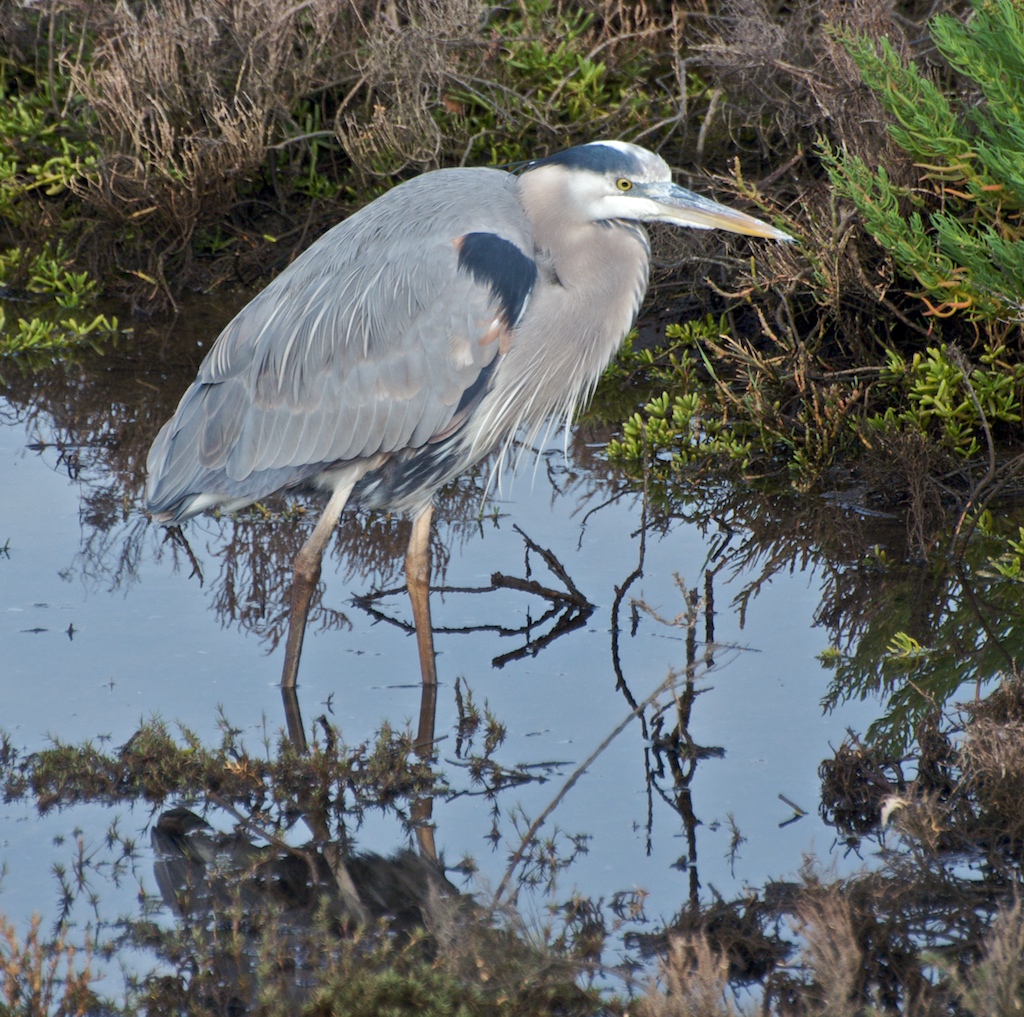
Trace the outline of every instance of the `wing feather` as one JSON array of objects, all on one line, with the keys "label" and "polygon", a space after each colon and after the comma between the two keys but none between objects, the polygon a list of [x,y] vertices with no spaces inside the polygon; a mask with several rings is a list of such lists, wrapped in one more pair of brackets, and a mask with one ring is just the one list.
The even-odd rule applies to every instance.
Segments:
[{"label": "wing feather", "polygon": [[147,501],[152,512],[187,517],[189,497],[256,498],[348,461],[420,447],[448,428],[465,394],[500,355],[499,343],[486,340],[495,320],[505,311],[495,284],[460,263],[460,237],[492,231],[501,235],[520,275],[532,264],[533,236],[503,172],[455,169],[427,175],[395,189],[329,231],[237,315],[221,334],[172,418],[155,441],[148,464]]}]

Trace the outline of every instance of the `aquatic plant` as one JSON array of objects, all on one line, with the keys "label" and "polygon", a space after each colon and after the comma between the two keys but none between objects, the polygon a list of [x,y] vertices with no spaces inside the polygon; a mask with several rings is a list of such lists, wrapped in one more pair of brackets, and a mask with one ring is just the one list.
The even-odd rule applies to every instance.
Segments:
[{"label": "aquatic plant", "polygon": [[[185,806],[164,807],[150,823],[157,896],[145,892],[141,859],[149,853],[113,822],[101,845],[89,850],[78,837],[66,878],[60,865],[61,932],[46,938],[37,919],[24,931],[0,920],[0,1013],[221,1012],[324,1015],[346,1013],[644,1014],[648,1017],[733,1017],[745,1011],[731,992],[739,985],[761,985],[765,1012],[791,1015],[906,1012],[937,1013],[987,1000],[1016,1008],[1024,1001],[1020,970],[1020,854],[1024,753],[1018,733],[1024,713],[1020,681],[1008,681],[954,722],[935,721],[912,764],[851,738],[822,769],[822,807],[854,848],[861,837],[879,837],[879,804],[888,797],[887,849],[870,869],[838,880],[807,861],[797,879],[747,891],[740,900],[686,905],[668,921],[639,923],[629,941],[642,957],[657,957],[656,977],[645,982],[601,961],[614,926],[605,915],[629,910],[623,899],[610,908],[577,895],[551,912],[562,925],[543,932],[529,926],[512,905],[491,910],[449,882],[438,862],[404,849],[387,858],[354,850],[344,837],[345,809],[338,809],[336,776],[346,772],[370,802],[383,773],[361,778],[348,764],[382,754],[403,773],[408,744],[384,731],[373,747],[316,746],[306,763],[283,741],[250,754],[226,720],[222,745],[207,747],[186,733],[178,740],[159,722],[147,723],[120,751],[102,752],[91,745],[59,746],[22,758],[6,735],[0,741],[5,798],[26,797],[45,808],[82,801],[149,801],[186,797],[203,815]],[[101,874],[140,881],[139,913],[108,926],[80,928],[72,917],[77,899],[96,909]],[[158,971],[129,983],[124,1000],[101,999],[91,958],[128,947],[159,960]],[[435,794],[441,789],[416,782],[394,796],[386,778],[383,805],[404,810],[405,795]],[[629,985],[629,999],[580,983],[594,973]],[[301,845],[288,835],[300,813],[315,835]],[[690,627],[701,615],[695,599],[679,623]],[[78,956],[70,944],[77,933],[86,933],[86,952]],[[795,924],[799,945],[779,933],[786,920]],[[658,727],[660,752],[669,752],[669,730]],[[964,858],[984,857],[984,864],[965,873]],[[162,908],[174,921],[154,920]]]},{"label": "aquatic plant", "polygon": [[2,306],[0,306],[0,356],[30,356],[34,354],[44,354],[48,356],[65,353],[71,349],[84,346],[95,346],[97,341],[117,334],[119,330],[117,317],[109,318],[101,314],[88,321],[79,321],[74,318],[59,318],[55,321],[40,317],[18,318],[13,328],[9,326]]},{"label": "aquatic plant", "polygon": [[92,986],[95,977],[91,967],[91,950],[77,951],[70,941],[67,931],[63,929],[51,937],[42,932],[40,916],[34,915],[27,931],[21,931],[0,913],[0,1013],[5,1017],[44,1017],[70,1017],[97,1012],[102,1005]]},{"label": "aquatic plant", "polygon": [[[73,259],[61,239],[54,244],[45,243],[37,254],[28,258],[22,249],[14,248],[0,254],[0,356],[45,354],[52,356],[86,345],[97,347],[100,341],[119,333],[118,319],[99,314],[86,321],[65,315],[70,311],[88,310],[93,304],[98,291],[98,283],[86,271],[74,272]],[[3,301],[3,296],[18,295],[40,313],[28,318],[19,317],[10,323],[4,306],[16,306],[13,301]]]}]

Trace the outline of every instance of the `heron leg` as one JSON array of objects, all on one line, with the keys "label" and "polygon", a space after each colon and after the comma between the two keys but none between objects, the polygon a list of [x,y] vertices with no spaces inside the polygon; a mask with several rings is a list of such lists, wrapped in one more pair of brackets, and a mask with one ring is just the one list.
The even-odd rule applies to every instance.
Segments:
[{"label": "heron leg", "polygon": [[354,478],[335,489],[312,533],[296,556],[293,571],[293,581],[291,589],[289,627],[281,684],[283,688],[293,688],[296,684],[299,663],[310,602],[321,573],[321,564],[324,551],[331,537],[355,483]]},{"label": "heron leg", "polygon": [[308,749],[296,688],[292,686],[282,686],[282,696],[288,736],[298,754],[305,755]]},{"label": "heron leg", "polygon": [[[421,698],[419,724],[414,750],[419,758],[429,763],[434,757],[437,687],[436,682],[424,682],[421,687]],[[432,820],[433,799],[430,795],[410,801],[410,816],[414,823],[415,832],[422,857],[434,862],[439,861],[435,840],[435,829]]]},{"label": "heron leg", "polygon": [[[407,586],[412,606],[423,684],[436,684],[436,670],[429,602],[430,570],[429,543],[433,506],[429,504],[414,520],[405,560]],[[421,717],[421,731],[423,726]]]},{"label": "heron leg", "polygon": [[[414,747],[416,754],[425,761],[433,758],[435,739],[435,721],[437,692],[435,659],[429,601],[430,568],[429,545],[433,507],[429,506],[414,519],[406,557],[406,577],[413,613],[423,682],[417,735]],[[414,800],[411,804],[411,816],[415,823],[416,835],[422,857],[434,862],[438,859],[432,820],[433,800],[430,796]]]}]

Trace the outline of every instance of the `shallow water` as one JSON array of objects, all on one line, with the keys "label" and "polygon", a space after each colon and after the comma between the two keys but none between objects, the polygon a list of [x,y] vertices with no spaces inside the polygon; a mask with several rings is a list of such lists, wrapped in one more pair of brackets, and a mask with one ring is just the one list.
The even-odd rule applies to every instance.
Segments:
[{"label": "shallow water", "polygon": [[[598,436],[580,429],[564,450],[561,436],[498,483],[480,512],[485,477],[469,478],[441,498],[433,550],[440,591],[432,598],[440,686],[437,710],[438,761],[454,791],[475,791],[460,757],[458,695],[488,706],[508,732],[494,759],[544,774],[548,779],[504,789],[490,801],[478,793],[454,794],[433,804],[437,845],[450,864],[469,855],[479,869],[465,888],[482,893],[500,884],[520,829],[543,810],[573,773],[671,673],[693,675],[693,701],[663,692],[601,752],[555,810],[543,831],[587,836],[587,849],[561,874],[555,900],[576,891],[596,900],[641,890],[648,925],[659,928],[692,899],[727,898],[797,872],[807,853],[842,872],[865,863],[818,815],[820,764],[851,730],[863,731],[879,712],[878,700],[853,698],[829,713],[821,707],[832,677],[817,655],[855,634],[862,622],[837,615],[846,573],[873,547],[901,541],[900,526],[831,502],[720,491],[660,517],[631,483],[600,460]],[[0,637],[4,654],[1,726],[15,747],[31,753],[55,739],[117,747],[129,739],[143,718],[159,716],[216,743],[220,710],[253,750],[284,726],[278,646],[290,560],[309,520],[205,517],[185,530],[193,561],[140,511],[139,488],[147,445],[194,372],[219,313],[204,304],[176,323],[141,330],[115,350],[66,368],[11,374],[0,412]],[[308,733],[325,714],[352,744],[371,738],[383,722],[416,724],[420,694],[417,657],[401,575],[404,523],[357,516],[345,520],[323,571],[323,600],[311,619],[300,670],[299,703]],[[99,858],[113,810],[94,804],[37,816],[30,804],[0,805],[1,911],[20,924],[34,912],[55,919],[54,865],[69,864],[76,835]],[[141,845],[127,875],[96,888],[106,920],[133,908],[140,887],[153,891],[148,809],[118,810],[120,829]],[[491,582],[494,572],[564,590],[567,584],[530,545],[549,551],[592,610]],[[385,854],[409,842],[395,816],[371,813],[354,835],[356,847]],[[669,729],[687,711],[690,758],[675,779],[657,743],[659,715]],[[699,596],[689,649],[686,590]]]}]

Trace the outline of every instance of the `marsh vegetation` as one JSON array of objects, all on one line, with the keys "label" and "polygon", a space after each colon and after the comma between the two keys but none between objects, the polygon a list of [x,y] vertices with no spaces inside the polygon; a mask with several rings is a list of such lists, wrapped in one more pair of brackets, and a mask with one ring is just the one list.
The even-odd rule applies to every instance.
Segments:
[{"label": "marsh vegetation", "polygon": [[[257,747],[222,715],[219,741],[149,718],[118,748],[95,738],[25,746],[13,730],[0,740],[0,784],[8,807],[146,812],[147,846],[117,825],[71,846],[56,879],[58,912],[28,926],[10,914],[0,924],[0,1014],[115,1012],[501,1013],[786,1014],[1004,1014],[1021,1008],[1024,709],[1019,663],[1024,534],[1019,511],[1022,409],[1024,7],[1019,0],[960,3],[564,3],[554,0],[359,3],[168,0],[145,5],[0,1],[0,363],[5,419],[81,488],[82,571],[111,590],[130,587],[147,555],[202,573],[219,623],[274,647],[284,620],[273,605],[310,520],[302,502],[284,501],[209,523],[210,556],[153,539],[137,508],[145,451],[232,304],[240,304],[325,228],[397,181],[441,165],[508,163],[596,137],[625,137],[659,149],[687,185],[749,208],[800,238],[791,248],[657,234],[652,309],[605,379],[564,473],[544,461],[558,492],[589,476],[584,514],[627,496],[641,504],[641,541],[686,525],[717,537],[673,609],[639,595],[644,559],[614,587],[610,669],[642,738],[647,791],[676,817],[688,894],[650,908],[627,874],[616,897],[598,900],[565,887],[588,842],[504,804],[511,789],[570,780],[573,768],[532,769],[502,751],[508,723],[459,684],[447,739],[458,748],[440,762],[420,732],[391,726],[349,742],[326,710],[309,726],[307,754],[273,725]],[[739,576],[739,618],[775,578],[811,565],[819,571],[826,710],[865,699],[878,705],[870,722],[834,746],[818,771],[820,820],[864,867],[842,876],[810,863],[730,897],[707,892],[698,880],[693,777],[723,750],[690,734],[715,654],[716,583]],[[492,576],[490,587],[541,599],[520,624],[492,624],[495,666],[529,658],[593,622],[593,606],[545,546],[523,534],[524,574]],[[508,877],[488,894],[431,849],[431,804],[465,796],[488,802]],[[388,599],[402,534],[391,520],[371,516],[340,530],[335,555],[371,587],[361,606],[381,625],[402,629]],[[617,648],[637,626],[672,623],[686,652],[676,673],[637,690]],[[453,520],[439,563],[482,527],[473,477],[443,493],[441,512]],[[130,914],[98,919],[102,885],[138,878],[145,867],[159,887]],[[384,857],[359,847],[355,835],[368,815],[388,817],[408,843]],[[122,952],[149,959],[152,972],[109,994],[93,979]],[[317,603],[320,630],[345,628],[348,609]],[[521,904],[535,887],[550,888],[541,922]],[[11,560],[12,536],[0,530],[0,570]],[[190,334],[174,339],[173,310],[188,317]],[[140,311],[167,333],[155,340]]]}]

